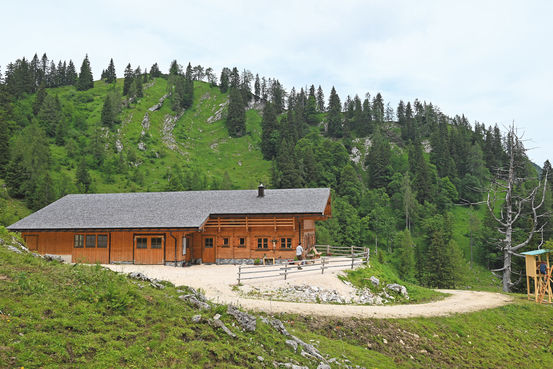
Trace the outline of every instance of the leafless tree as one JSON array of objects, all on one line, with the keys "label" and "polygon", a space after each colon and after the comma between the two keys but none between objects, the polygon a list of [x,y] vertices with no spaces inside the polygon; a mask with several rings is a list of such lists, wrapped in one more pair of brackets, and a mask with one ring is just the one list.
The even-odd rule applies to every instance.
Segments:
[{"label": "leafless tree", "polygon": [[[548,172],[543,177],[543,186],[540,180],[535,187],[523,194],[519,194],[515,189],[521,187],[520,184],[529,180],[529,178],[520,178],[516,176],[518,166],[525,165],[517,160],[518,154],[525,154],[525,149],[513,123],[510,128],[506,143],[508,156],[508,167],[503,170],[499,170],[495,180],[491,184],[487,198],[488,209],[498,225],[498,230],[502,235],[497,247],[503,252],[503,267],[492,271],[502,273],[503,292],[510,292],[515,283],[511,281],[512,272],[512,256],[522,256],[516,252],[528,245],[532,240],[536,233],[541,234],[542,238],[538,248],[543,244],[543,231],[545,223],[540,219],[548,215],[542,212],[540,215],[540,209],[544,203],[546,193]],[[530,220],[530,225],[525,238],[522,242],[517,242],[512,238],[516,222],[523,218],[527,216]],[[495,208],[499,197],[505,198],[498,215]]]}]

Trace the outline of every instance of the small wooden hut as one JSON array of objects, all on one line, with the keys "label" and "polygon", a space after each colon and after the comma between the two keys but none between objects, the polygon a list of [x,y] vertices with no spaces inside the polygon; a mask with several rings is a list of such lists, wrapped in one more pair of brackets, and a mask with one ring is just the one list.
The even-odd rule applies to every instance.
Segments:
[{"label": "small wooden hut", "polygon": [[[553,250],[541,249],[520,253],[525,255],[525,259],[527,284],[527,295],[529,300],[533,299],[540,304],[544,301],[546,294],[548,297],[548,302],[551,303],[553,295],[551,287],[552,279],[552,270],[549,256]],[[533,283],[530,282],[532,278]]]}]

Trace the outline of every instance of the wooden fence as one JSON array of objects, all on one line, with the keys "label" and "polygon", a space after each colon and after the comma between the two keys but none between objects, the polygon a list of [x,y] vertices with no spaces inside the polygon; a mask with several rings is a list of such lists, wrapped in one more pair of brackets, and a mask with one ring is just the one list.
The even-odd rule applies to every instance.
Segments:
[{"label": "wooden fence", "polygon": [[323,256],[316,259],[308,259],[301,262],[296,260],[284,260],[281,264],[269,265],[239,265],[237,280],[239,285],[243,280],[283,277],[285,281],[291,274],[311,272],[316,270],[320,270],[322,275],[327,269],[342,267],[340,268],[349,267],[353,269],[356,265],[369,264],[369,258],[370,254],[368,248],[358,247],[353,246],[349,247],[344,247],[325,245],[317,245],[316,248]]}]

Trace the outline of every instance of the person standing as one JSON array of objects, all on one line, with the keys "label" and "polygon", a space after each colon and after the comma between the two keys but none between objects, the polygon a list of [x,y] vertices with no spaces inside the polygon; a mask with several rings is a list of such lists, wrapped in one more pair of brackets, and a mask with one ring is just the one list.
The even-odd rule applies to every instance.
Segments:
[{"label": "person standing", "polygon": [[302,246],[300,242],[296,248],[296,256],[299,261],[298,268],[300,270],[302,269],[303,261],[304,257],[303,252],[304,251]]}]

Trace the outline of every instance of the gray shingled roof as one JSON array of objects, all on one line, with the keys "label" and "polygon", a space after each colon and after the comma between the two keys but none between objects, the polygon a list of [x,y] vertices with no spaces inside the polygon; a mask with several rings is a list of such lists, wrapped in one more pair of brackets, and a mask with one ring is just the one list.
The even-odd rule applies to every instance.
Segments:
[{"label": "gray shingled roof", "polygon": [[68,195],[11,225],[7,228],[11,230],[58,229],[145,228],[199,228],[211,214],[323,214],[330,194],[329,188],[316,188],[314,189],[293,189],[265,190],[265,197],[257,197],[258,190],[208,191],[166,192],[146,193],[84,194]]}]

